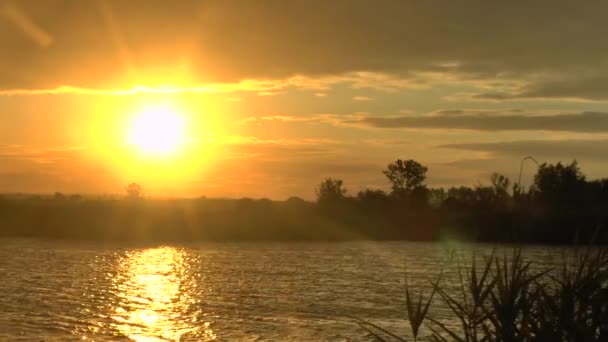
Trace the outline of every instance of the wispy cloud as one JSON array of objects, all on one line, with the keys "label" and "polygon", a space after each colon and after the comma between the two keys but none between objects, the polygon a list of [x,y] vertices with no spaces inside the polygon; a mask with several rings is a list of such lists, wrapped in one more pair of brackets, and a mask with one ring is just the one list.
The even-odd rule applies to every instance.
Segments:
[{"label": "wispy cloud", "polygon": [[228,151],[226,157],[228,158],[264,160],[294,160],[302,158],[316,158],[330,155],[336,152],[344,143],[340,141],[329,139],[292,139],[288,138],[280,139],[266,139],[250,136],[231,136],[222,140]]},{"label": "wispy cloud", "polygon": [[18,96],[23,95],[27,96],[44,95],[78,94],[87,95],[98,95],[119,96],[132,95],[141,93],[158,94],[185,93],[225,93],[243,91],[248,91],[257,92],[262,95],[275,95],[271,91],[277,89],[281,89],[284,85],[280,83],[274,83],[270,81],[245,80],[237,83],[229,84],[215,84],[185,87],[173,86],[138,86],[126,89],[104,89],[86,88],[70,86],[62,86],[54,88],[42,89],[8,89],[0,90],[0,96]]},{"label": "wispy cloud", "polygon": [[474,151],[490,153],[496,155],[522,156],[533,155],[538,157],[553,158],[563,158],[567,160],[578,159],[605,160],[608,153],[608,139],[587,139],[585,140],[528,140],[501,142],[475,143],[447,144],[439,146],[441,148]]},{"label": "wispy cloud", "polygon": [[566,71],[541,72],[529,77],[521,77],[516,83],[513,79],[508,87],[487,85],[478,87],[476,92],[461,92],[448,95],[444,98],[451,101],[468,101],[485,102],[517,101],[526,100],[550,101],[593,102],[608,102],[608,95],[604,90],[608,85],[608,77],[604,76],[606,70],[598,71],[588,67],[582,70]]},{"label": "wispy cloud", "polygon": [[[199,84],[184,86],[167,84],[153,86],[149,85],[143,85],[126,88],[100,88],[65,85],[49,88],[4,88],[0,87],[0,96],[21,96],[74,94],[122,96],[143,93],[158,94],[181,93],[219,93],[242,92],[253,92],[260,96],[274,96],[291,89],[323,90],[326,92],[317,92],[313,95],[320,97],[326,97],[333,86],[343,84],[358,89],[368,88],[378,90],[387,90],[389,86],[391,91],[397,89],[398,84],[384,84],[371,73],[354,72],[341,75],[317,77],[293,76],[283,79],[245,79],[235,82]],[[368,101],[372,98],[365,96],[354,96],[353,100]],[[402,82],[403,89],[407,88],[407,82]]]},{"label": "wispy cloud", "polygon": [[247,117],[240,120],[240,124],[260,124],[266,122],[295,123],[321,123],[336,126],[343,126],[350,125],[357,126],[352,124],[360,122],[365,116],[365,114],[334,114],[328,113],[326,114],[296,115],[278,114]]},{"label": "wispy cloud", "polygon": [[25,12],[10,1],[4,1],[0,6],[0,16],[13,24],[32,40],[35,43],[43,47],[49,47],[53,42],[53,37],[41,27],[34,22]]},{"label": "wispy cloud", "polygon": [[378,128],[396,128],[453,129],[487,131],[553,131],[599,133],[608,132],[608,113],[596,112],[588,112],[569,114],[535,115],[530,113],[515,114],[511,113],[495,114],[450,111],[437,113],[433,115],[380,117],[368,116],[358,119],[345,121],[347,123],[356,124]]}]

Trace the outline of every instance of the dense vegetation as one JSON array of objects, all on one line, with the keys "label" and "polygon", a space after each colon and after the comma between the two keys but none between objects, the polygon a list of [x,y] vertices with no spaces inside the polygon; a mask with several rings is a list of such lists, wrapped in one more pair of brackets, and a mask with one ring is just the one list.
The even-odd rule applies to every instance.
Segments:
[{"label": "dense vegetation", "polygon": [[[443,272],[429,286],[429,290],[416,294],[406,281],[406,313],[411,331],[407,339],[371,322],[358,319],[359,325],[380,341],[408,341],[415,340],[478,342],[485,341],[608,341],[608,249],[589,247],[566,250],[555,268],[540,269],[532,262],[524,259],[520,250],[514,250],[512,255],[497,256],[493,254],[484,258],[479,267],[479,259],[473,256],[471,264],[457,266],[456,279],[447,282],[442,279]],[[441,303],[450,311],[449,320],[439,318],[435,310]]]},{"label": "dense vegetation", "polygon": [[392,187],[390,193],[377,189],[366,189],[353,196],[348,194],[341,180],[328,178],[317,187],[317,201],[313,203],[295,197],[285,201],[242,199],[178,199],[174,200],[146,199],[140,186],[132,183],[126,189],[126,198],[92,198],[58,193],[53,196],[7,195],[0,197],[0,235],[6,236],[138,240],[191,240],[195,239],[248,240],[280,240],[391,239],[430,240],[449,238],[458,238],[478,241],[568,243],[575,237],[588,238],[592,232],[599,231],[599,240],[605,242],[604,231],[608,222],[608,179],[588,181],[576,163],[540,164],[536,173],[533,185],[527,190],[499,174],[492,175],[488,186],[440,188],[429,188],[425,185],[427,168],[414,160],[396,160],[383,171]]},{"label": "dense vegetation", "polygon": [[319,209],[334,220],[349,224],[373,225],[375,229],[365,232],[374,237],[421,239],[435,239],[447,237],[456,237],[479,241],[564,243],[572,242],[573,236],[587,240],[594,232],[599,231],[599,240],[606,242],[604,232],[608,223],[608,179],[588,181],[575,160],[568,164],[540,164],[534,177],[534,184],[525,191],[518,182],[513,184],[506,176],[495,173],[490,176],[490,186],[479,185],[475,187],[428,188],[425,183],[427,168],[413,160],[396,160],[383,171],[391,183],[391,192],[386,194],[383,190],[368,189],[360,192],[354,197],[347,196],[341,180],[327,179],[320,185],[317,192]]}]

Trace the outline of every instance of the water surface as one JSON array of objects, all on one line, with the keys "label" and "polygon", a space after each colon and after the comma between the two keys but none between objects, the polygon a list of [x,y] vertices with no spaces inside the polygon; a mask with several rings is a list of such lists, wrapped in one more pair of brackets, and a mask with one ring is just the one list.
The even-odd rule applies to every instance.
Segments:
[{"label": "water surface", "polygon": [[[399,242],[302,243],[208,243],[181,245],[127,246],[90,244],[32,240],[0,240],[0,339],[13,340],[70,340],[199,341],[217,340],[274,341],[370,341],[374,339],[354,322],[353,316],[385,326],[398,333],[406,332],[404,301],[405,269],[410,283],[417,289],[428,290],[429,282],[443,269],[448,275],[455,270],[454,258],[448,259],[449,250],[463,248],[452,244]],[[526,247],[526,255],[543,264],[551,263],[559,253],[558,249],[541,247]],[[491,246],[476,246],[483,253],[489,253]],[[440,306],[435,315],[449,317]]]}]

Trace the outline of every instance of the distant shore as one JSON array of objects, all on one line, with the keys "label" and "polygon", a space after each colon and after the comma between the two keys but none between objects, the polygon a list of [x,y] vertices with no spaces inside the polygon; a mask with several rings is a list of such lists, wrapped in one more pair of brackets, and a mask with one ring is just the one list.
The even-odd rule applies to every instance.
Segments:
[{"label": "distant shore", "polygon": [[[431,241],[450,239],[481,242],[559,244],[571,244],[576,234],[588,237],[592,234],[592,224],[585,231],[575,224],[579,217],[567,213],[561,218],[526,215],[513,211],[487,212],[451,210],[430,207],[414,210],[368,209],[365,204],[355,200],[323,205],[294,198],[286,201],[279,201],[244,199],[174,199],[170,200],[150,199],[100,199],[80,197],[60,198],[46,196],[27,196],[23,197],[4,197],[0,199],[0,237],[42,238],[111,241],[151,242],[158,241],[184,242],[193,241],[323,241],[390,240]],[[556,228],[548,225],[558,219],[560,223]],[[563,230],[567,220],[573,221],[572,225]]]},{"label": "distant shore", "polygon": [[574,160],[569,164],[539,164],[533,185],[526,191],[519,182],[512,184],[506,176],[493,173],[488,186],[439,188],[430,188],[425,185],[427,167],[415,161],[397,159],[383,171],[391,185],[391,192],[375,189],[366,189],[350,195],[340,179],[325,178],[316,189],[317,198],[314,203],[294,196],[284,202],[265,199],[159,199],[145,198],[143,188],[137,183],[128,184],[125,197],[88,197],[58,193],[52,196],[30,195],[20,196],[0,195],[0,236],[132,241],[196,241],[200,240],[245,241],[305,241],[390,240],[433,241],[451,239],[477,242],[571,244],[580,241],[608,242],[608,179],[588,181]]}]

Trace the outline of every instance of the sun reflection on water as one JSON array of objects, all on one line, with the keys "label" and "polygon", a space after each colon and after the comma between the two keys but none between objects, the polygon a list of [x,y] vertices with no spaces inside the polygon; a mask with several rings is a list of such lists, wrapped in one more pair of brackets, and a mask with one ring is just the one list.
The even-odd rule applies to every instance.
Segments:
[{"label": "sun reflection on water", "polygon": [[138,251],[127,255],[121,262],[121,275],[113,281],[120,298],[120,303],[115,307],[112,317],[115,327],[121,334],[135,341],[177,341],[187,338],[196,338],[196,340],[215,340],[215,333],[211,330],[208,322],[199,321],[198,311],[194,309],[199,301],[193,294],[196,284],[189,281],[191,276],[186,252],[171,247],[162,247]]}]

